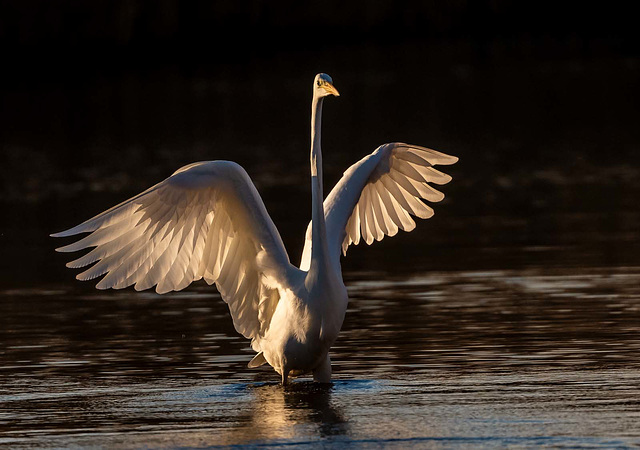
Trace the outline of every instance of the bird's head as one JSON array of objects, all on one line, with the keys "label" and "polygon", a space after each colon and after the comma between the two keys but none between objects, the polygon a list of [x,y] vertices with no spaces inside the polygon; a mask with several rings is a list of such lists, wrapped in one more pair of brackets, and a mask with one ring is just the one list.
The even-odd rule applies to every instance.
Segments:
[{"label": "bird's head", "polygon": [[324,73],[320,73],[315,76],[314,82],[314,95],[320,98],[325,97],[329,95],[339,96],[340,95],[337,89],[333,86],[333,82],[332,78],[328,75]]}]

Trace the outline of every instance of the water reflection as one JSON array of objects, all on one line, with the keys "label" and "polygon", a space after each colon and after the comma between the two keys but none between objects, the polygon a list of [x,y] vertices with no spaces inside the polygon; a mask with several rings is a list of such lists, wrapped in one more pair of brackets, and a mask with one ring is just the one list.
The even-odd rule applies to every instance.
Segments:
[{"label": "water reflection", "polygon": [[268,442],[287,441],[318,437],[323,438],[338,435],[344,435],[348,433],[348,424],[341,410],[334,406],[332,399],[334,389],[332,385],[321,386],[310,382],[303,381],[294,383],[287,387],[283,387],[275,383],[267,383],[248,386],[252,396],[251,412],[247,421],[241,421],[233,431],[234,438],[229,442]]},{"label": "water reflection", "polygon": [[[538,445],[526,437],[536,435],[547,445],[625,445],[640,437],[640,431],[631,419],[640,413],[640,365],[640,267],[594,267],[412,273],[403,276],[370,272],[346,272],[351,301],[344,326],[332,354],[336,383],[328,388],[300,380],[285,388],[277,384],[278,377],[270,368],[246,369],[251,353],[246,341],[233,330],[225,303],[209,287],[197,285],[183,293],[161,297],[129,291],[104,294],[89,287],[51,287],[3,290],[0,305],[0,404],[0,442],[11,445],[96,446],[200,446],[248,443],[368,442],[383,445],[459,444],[462,437],[467,445]],[[596,429],[602,440],[585,440]],[[544,436],[566,436],[566,440],[554,441]],[[504,441],[506,435],[517,436],[519,441]]]}]

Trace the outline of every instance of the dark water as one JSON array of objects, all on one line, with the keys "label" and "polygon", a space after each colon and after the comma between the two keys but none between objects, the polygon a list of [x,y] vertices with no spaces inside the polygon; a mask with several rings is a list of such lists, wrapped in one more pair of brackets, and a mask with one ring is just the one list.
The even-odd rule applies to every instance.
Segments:
[{"label": "dark water", "polygon": [[[136,72],[79,73],[71,80],[21,80],[1,86],[2,102],[0,261],[0,445],[12,447],[193,447],[229,445],[396,447],[640,447],[640,212],[636,204],[640,194],[638,59],[613,55],[598,57],[598,48],[547,47],[453,42],[446,44],[337,48],[307,53],[276,53],[236,65],[229,63],[189,72],[173,67]],[[271,369],[247,370],[252,355],[247,342],[234,331],[228,311],[214,289],[198,283],[183,292],[164,296],[130,291],[98,292],[88,283],[76,282],[48,234],[78,223],[158,181],[183,164],[202,159],[234,159],[246,167],[259,189],[293,259],[297,261],[309,212],[308,154],[309,80],[319,70],[330,72],[343,96],[326,105],[324,134],[326,186],[332,185],[346,167],[385,141],[402,140],[430,146],[462,158],[447,171],[455,177],[434,217],[413,231],[365,248],[351,249],[342,266],[351,301],[342,333],[332,353],[335,383],[321,388],[303,379],[284,389]]]},{"label": "dark water", "polygon": [[278,375],[268,369],[250,370],[245,367],[252,354],[245,340],[233,331],[226,306],[207,286],[196,286],[186,292],[160,297],[148,293],[95,291],[69,283],[2,291],[1,311],[0,443],[11,446],[181,447],[244,444],[302,445],[327,444],[354,444],[365,447],[389,447],[618,446],[640,446],[640,267],[595,267],[580,269],[542,269],[382,274],[356,272],[347,274],[351,302],[343,330],[333,352],[335,384],[322,388],[302,379],[285,389],[278,385]]}]

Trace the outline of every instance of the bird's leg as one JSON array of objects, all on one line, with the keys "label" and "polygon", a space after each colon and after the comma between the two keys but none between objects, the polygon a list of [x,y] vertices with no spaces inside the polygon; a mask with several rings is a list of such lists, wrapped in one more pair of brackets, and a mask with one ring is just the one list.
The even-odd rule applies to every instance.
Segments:
[{"label": "bird's leg", "polygon": [[288,378],[289,372],[284,370],[282,372],[282,385],[285,386],[286,386],[288,382]]},{"label": "bird's leg", "polygon": [[328,352],[325,358],[313,371],[313,377],[315,382],[324,383],[331,383],[331,376],[332,372],[331,367],[331,362]]}]

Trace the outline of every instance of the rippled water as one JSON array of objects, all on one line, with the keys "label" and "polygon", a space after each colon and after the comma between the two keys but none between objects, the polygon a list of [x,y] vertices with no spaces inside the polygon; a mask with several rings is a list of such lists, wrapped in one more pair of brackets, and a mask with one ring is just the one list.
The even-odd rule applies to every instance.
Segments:
[{"label": "rippled water", "polygon": [[303,379],[284,389],[271,369],[247,370],[246,365],[252,355],[246,341],[234,332],[225,305],[209,287],[197,285],[186,292],[160,297],[149,293],[93,291],[90,286],[67,283],[34,289],[24,288],[2,291],[0,343],[0,443],[12,446],[180,447],[243,444],[356,444],[363,447],[590,446],[640,446],[640,267],[598,268],[585,269],[537,269],[417,273],[401,276],[356,272],[346,274],[351,301],[345,325],[333,352],[335,384],[323,388]]}]

